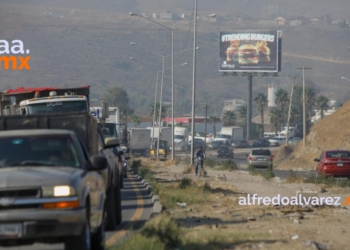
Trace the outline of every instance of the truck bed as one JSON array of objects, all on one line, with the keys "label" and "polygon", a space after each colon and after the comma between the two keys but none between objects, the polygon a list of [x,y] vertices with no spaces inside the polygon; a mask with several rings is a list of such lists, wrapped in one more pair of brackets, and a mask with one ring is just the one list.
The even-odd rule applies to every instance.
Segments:
[{"label": "truck bed", "polygon": [[0,116],[0,131],[8,130],[31,129],[62,129],[71,130],[75,132],[90,154],[98,154],[98,127],[97,120],[92,116],[90,114],[77,112],[79,113],[62,114],[58,114],[30,115]]}]

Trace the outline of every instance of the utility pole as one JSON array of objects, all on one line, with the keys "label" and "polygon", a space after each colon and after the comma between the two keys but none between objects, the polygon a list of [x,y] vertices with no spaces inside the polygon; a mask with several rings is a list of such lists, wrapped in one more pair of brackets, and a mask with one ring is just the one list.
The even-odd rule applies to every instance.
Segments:
[{"label": "utility pole", "polygon": [[290,119],[291,113],[292,101],[294,88],[296,76],[294,76],[293,84],[292,85],[290,98],[289,103],[289,108],[287,120],[287,134],[285,144],[288,145],[289,135],[289,131]]},{"label": "utility pole", "polygon": [[210,105],[206,103],[204,104],[205,112],[205,146],[207,142],[206,137],[207,139],[207,111]]},{"label": "utility pole", "polygon": [[303,72],[303,147],[307,146],[306,145],[306,105],[305,88],[305,69],[313,69],[309,67],[302,67],[300,68],[295,68],[297,69],[301,69]]}]

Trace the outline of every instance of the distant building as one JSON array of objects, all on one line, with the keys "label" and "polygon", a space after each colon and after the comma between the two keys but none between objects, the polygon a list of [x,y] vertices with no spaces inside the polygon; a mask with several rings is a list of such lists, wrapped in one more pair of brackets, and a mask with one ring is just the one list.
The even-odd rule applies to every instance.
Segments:
[{"label": "distant building", "polygon": [[174,16],[172,15],[174,14],[168,11],[166,11],[161,13],[160,14],[160,19],[165,20],[173,20]]},{"label": "distant building", "polygon": [[245,105],[247,103],[243,100],[239,99],[234,99],[232,100],[228,100],[224,101],[224,104],[223,113],[226,111],[235,111],[239,110],[240,107]]},{"label": "distant building", "polygon": [[261,10],[261,18],[266,19],[270,18],[274,18],[278,16],[279,14],[279,9],[278,5],[266,5],[268,6],[263,6]]},{"label": "distant building", "polygon": [[277,21],[275,20],[259,20],[258,23],[258,25],[265,26],[275,26],[277,25]]},{"label": "distant building", "polygon": [[283,17],[279,17],[275,19],[277,23],[278,26],[284,26],[286,23],[286,19],[282,18]]},{"label": "distant building", "polygon": [[293,20],[291,21],[290,22],[290,26],[299,26],[303,25],[303,22],[300,20]]}]

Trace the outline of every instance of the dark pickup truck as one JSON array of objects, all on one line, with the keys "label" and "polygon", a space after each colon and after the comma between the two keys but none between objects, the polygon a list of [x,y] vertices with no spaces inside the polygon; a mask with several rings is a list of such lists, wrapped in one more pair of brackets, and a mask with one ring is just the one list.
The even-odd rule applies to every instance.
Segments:
[{"label": "dark pickup truck", "polygon": [[[30,245],[36,242],[47,243],[57,243],[64,242],[66,250],[103,250],[105,238],[104,226],[103,222],[106,196],[105,183],[102,177],[98,172],[107,168],[107,159],[103,156],[97,154],[90,156],[84,145],[73,131],[58,129],[28,129],[24,130],[0,131],[0,246]],[[112,148],[116,145],[107,141]]]}]

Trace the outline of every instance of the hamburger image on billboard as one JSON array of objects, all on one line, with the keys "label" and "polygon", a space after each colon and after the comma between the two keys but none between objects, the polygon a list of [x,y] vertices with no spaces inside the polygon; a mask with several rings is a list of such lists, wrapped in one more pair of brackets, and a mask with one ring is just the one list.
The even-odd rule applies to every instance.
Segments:
[{"label": "hamburger image on billboard", "polygon": [[220,71],[255,72],[278,72],[278,37],[277,31],[239,31],[237,32],[220,32]]}]

